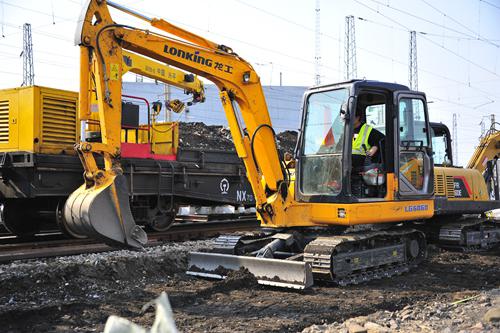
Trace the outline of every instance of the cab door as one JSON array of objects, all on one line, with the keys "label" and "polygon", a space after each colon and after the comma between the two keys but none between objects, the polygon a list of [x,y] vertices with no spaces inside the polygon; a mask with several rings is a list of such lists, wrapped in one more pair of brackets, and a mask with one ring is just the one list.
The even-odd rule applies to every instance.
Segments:
[{"label": "cab door", "polygon": [[398,194],[400,199],[422,199],[432,197],[434,193],[434,185],[432,149],[426,99],[425,94],[405,91],[395,92],[395,113],[396,117],[395,122],[396,127],[395,134],[395,173],[398,178]]}]

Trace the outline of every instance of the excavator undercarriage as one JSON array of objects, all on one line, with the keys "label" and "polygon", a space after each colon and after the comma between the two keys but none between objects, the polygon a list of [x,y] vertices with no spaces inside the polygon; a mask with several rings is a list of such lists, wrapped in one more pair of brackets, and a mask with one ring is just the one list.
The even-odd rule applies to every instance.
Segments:
[{"label": "excavator undercarriage", "polygon": [[[224,278],[222,267],[237,270],[241,267],[246,268],[257,277],[261,284],[301,289],[309,287],[312,283],[312,279],[332,282],[344,286],[401,274],[418,265],[426,257],[426,242],[424,233],[414,229],[394,227],[383,230],[373,231],[346,232],[338,235],[332,235],[332,230],[300,231],[284,233],[273,230],[263,234],[253,235],[223,235],[214,240],[214,249],[209,253],[191,253],[187,274],[200,276]],[[263,267],[273,267],[272,271]],[[212,274],[218,270],[219,274]]]},{"label": "excavator undercarriage", "polygon": [[425,233],[429,241],[436,244],[442,248],[450,250],[466,252],[476,252],[487,251],[499,245],[500,243],[500,223],[479,216],[470,215],[468,216],[460,216],[455,218],[445,217],[441,217],[441,222],[437,217],[433,223],[418,224],[417,227]]},{"label": "excavator undercarriage", "polygon": [[212,249],[208,252],[194,252],[190,254],[187,274],[197,276],[224,279],[230,270],[247,269],[256,276],[260,284],[297,289],[304,289],[312,285],[314,281],[327,281],[342,286],[361,283],[402,274],[416,267],[427,257],[427,241],[447,250],[468,252],[487,251],[500,245],[500,223],[476,217],[461,217],[458,221],[440,224],[434,223],[414,223],[410,228],[397,225],[359,231],[346,230],[334,236],[331,230],[297,230],[292,232],[269,230],[254,234],[236,235],[223,235],[214,240]]}]

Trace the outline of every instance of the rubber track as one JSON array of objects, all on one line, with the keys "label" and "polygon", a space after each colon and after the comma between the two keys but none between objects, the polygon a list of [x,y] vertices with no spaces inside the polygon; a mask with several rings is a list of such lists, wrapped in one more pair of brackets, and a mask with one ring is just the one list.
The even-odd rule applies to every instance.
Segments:
[{"label": "rubber track", "polygon": [[[439,230],[439,245],[442,247],[454,250],[460,250],[464,252],[479,252],[489,250],[500,245],[500,223],[496,223],[488,220],[480,219],[469,219],[444,225]],[[472,239],[473,234],[479,234],[479,239]]]},{"label": "rubber track", "polygon": [[[426,255],[426,246],[424,233],[413,229],[406,229],[404,230],[393,230],[366,232],[345,235],[325,237],[319,237],[308,244],[305,249],[304,254],[304,261],[309,262],[313,269],[314,278],[317,279],[331,281],[339,285],[344,286],[352,284],[357,284],[373,280],[399,275],[408,271],[422,262]],[[400,250],[403,249],[402,253],[394,253],[395,257],[394,259],[383,257],[382,261],[378,266],[370,267],[364,269],[354,270],[349,274],[344,276],[338,276],[334,273],[336,268],[331,265],[335,263],[336,256],[349,255],[355,255],[356,253],[381,251],[390,252],[392,248]],[[361,251],[348,252],[346,249],[361,242],[366,243],[375,238],[384,239],[391,239],[391,241],[382,246],[371,249],[365,249]],[[419,255],[408,262],[407,247],[406,243],[408,236],[419,239]],[[394,241],[394,239],[399,239],[399,241]],[[342,264],[340,261],[336,264]]]}]

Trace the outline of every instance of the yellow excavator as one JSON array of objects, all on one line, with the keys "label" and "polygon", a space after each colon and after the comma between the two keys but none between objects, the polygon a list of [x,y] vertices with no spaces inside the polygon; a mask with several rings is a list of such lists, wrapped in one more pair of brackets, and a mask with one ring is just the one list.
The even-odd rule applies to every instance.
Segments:
[{"label": "yellow excavator", "polygon": [[[301,129],[293,163],[285,164],[277,148],[274,132],[259,77],[250,64],[228,47],[210,41],[160,19],[151,18],[110,1],[91,0],[82,13],[77,34],[81,60],[80,109],[89,110],[89,93],[96,89],[103,143],[82,143],[76,147],[85,169],[85,184],[71,195],[66,204],[65,217],[74,229],[110,243],[139,248],[146,243],[146,235],[133,221],[128,203],[127,186],[121,174],[120,161],[119,129],[123,51],[128,50],[193,73],[212,81],[218,88],[238,156],[243,160],[256,200],[256,207],[262,230],[248,235],[221,236],[216,240],[214,253],[191,253],[188,274],[222,278],[231,270],[246,268],[263,284],[295,288],[307,288],[316,278],[344,285],[400,274],[419,264],[426,256],[426,224],[441,225],[440,219],[450,216],[456,219],[447,230],[458,233],[458,239],[449,242],[468,249],[489,248],[500,243],[500,229],[497,224],[478,219],[462,221],[462,213],[478,214],[500,206],[500,198],[490,199],[486,184],[479,170],[439,166],[433,164],[432,135],[425,94],[409,90],[406,86],[375,81],[356,80],[311,88],[305,92]],[[354,123],[356,115],[385,135],[379,143],[380,159],[352,168],[352,154]],[[143,20],[168,35],[117,23],[110,17],[109,6]],[[465,196],[457,196],[455,179],[460,179],[469,190]],[[104,155],[104,169],[99,169],[94,154]],[[490,160],[498,157],[499,148],[484,157]],[[286,167],[295,164],[294,171]]]}]

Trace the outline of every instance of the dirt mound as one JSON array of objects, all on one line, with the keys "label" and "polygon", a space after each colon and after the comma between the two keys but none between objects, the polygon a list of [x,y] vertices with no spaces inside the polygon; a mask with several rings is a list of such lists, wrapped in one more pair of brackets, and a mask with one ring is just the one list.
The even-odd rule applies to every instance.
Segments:
[{"label": "dirt mound", "polygon": [[223,281],[224,285],[230,288],[247,288],[254,287],[258,285],[257,278],[245,268],[241,268],[236,271],[230,271],[227,275],[225,280]]},{"label": "dirt mound", "polygon": [[[180,148],[208,149],[215,150],[235,150],[231,135],[229,129],[223,126],[213,125],[205,125],[204,123],[198,122],[189,123],[181,122],[179,126],[179,144]],[[284,152],[288,152],[293,153],[297,138],[297,131],[285,131],[276,135],[277,137],[278,148]]]},{"label": "dirt mound", "polygon": [[179,144],[180,148],[210,149],[213,150],[235,150],[229,129],[223,126],[211,125],[206,125],[200,122],[188,123],[181,122],[179,126]]},{"label": "dirt mound", "polygon": [[277,135],[278,148],[284,152],[288,152],[293,154],[295,148],[298,135],[298,131],[291,131],[287,130],[278,134]]}]

